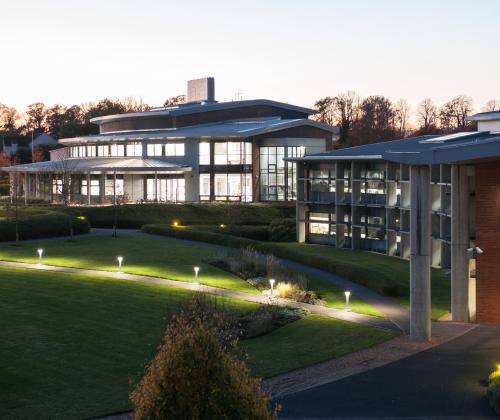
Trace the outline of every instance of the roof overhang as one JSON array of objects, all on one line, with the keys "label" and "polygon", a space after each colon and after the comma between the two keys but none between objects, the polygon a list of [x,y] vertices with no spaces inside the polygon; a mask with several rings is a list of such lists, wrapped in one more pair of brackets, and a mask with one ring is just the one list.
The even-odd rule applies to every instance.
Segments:
[{"label": "roof overhang", "polygon": [[489,121],[500,120],[500,111],[492,111],[488,112],[484,112],[475,114],[471,116],[467,116],[466,119],[468,121]]},{"label": "roof overhang", "polygon": [[427,165],[451,163],[472,163],[475,161],[481,161],[487,159],[500,159],[500,137],[496,137],[491,139],[485,139],[475,142],[468,142],[457,144],[442,145],[420,152],[409,152],[393,151],[389,150],[383,153],[382,157],[386,160],[411,165]]},{"label": "roof overhang", "polygon": [[308,155],[301,157],[285,158],[286,161],[297,162],[322,162],[335,161],[356,160],[381,160],[383,155],[358,155],[340,156],[318,155]]},{"label": "roof overhang", "polygon": [[100,124],[111,121],[116,121],[133,118],[150,118],[171,116],[171,117],[215,111],[242,108],[253,106],[268,106],[303,113],[309,115],[317,114],[317,110],[266,99],[249,100],[225,102],[209,102],[201,104],[184,104],[179,106],[164,108],[157,108],[149,111],[143,112],[120,114],[96,117],[89,121],[95,124]]},{"label": "roof overhang", "polygon": [[116,172],[151,173],[159,172],[164,173],[181,173],[193,171],[191,167],[174,164],[169,162],[157,159],[127,158],[96,158],[94,159],[71,159],[57,160],[5,167],[0,168],[2,171],[14,173],[16,172],[21,173],[112,173]]}]

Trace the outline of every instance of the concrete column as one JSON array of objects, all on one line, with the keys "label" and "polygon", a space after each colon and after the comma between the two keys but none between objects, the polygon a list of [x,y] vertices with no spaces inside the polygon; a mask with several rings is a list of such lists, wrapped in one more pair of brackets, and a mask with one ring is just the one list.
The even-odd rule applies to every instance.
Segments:
[{"label": "concrete column", "polygon": [[102,205],[105,201],[105,192],[106,174],[102,174],[100,175],[99,176],[99,191],[100,195],[99,200]]},{"label": "concrete column", "polygon": [[428,166],[411,166],[410,171],[410,274],[410,336],[413,341],[429,341],[431,337],[431,282],[430,278],[431,256],[431,218],[430,195],[430,170]]},{"label": "concrete column", "polygon": [[467,171],[467,167],[459,165],[452,165],[451,170],[451,208],[452,212],[451,225],[451,304],[452,320],[459,322],[469,322],[470,318],[469,309],[469,265],[468,256],[466,251],[469,246],[469,189]]},{"label": "concrete column", "polygon": [[29,174],[26,172],[25,171],[23,182],[24,180],[23,188],[24,204],[27,205],[28,198],[29,194]]},{"label": "concrete column", "polygon": [[90,205],[91,203],[91,178],[90,173],[89,171],[86,175],[87,189],[87,204]]}]

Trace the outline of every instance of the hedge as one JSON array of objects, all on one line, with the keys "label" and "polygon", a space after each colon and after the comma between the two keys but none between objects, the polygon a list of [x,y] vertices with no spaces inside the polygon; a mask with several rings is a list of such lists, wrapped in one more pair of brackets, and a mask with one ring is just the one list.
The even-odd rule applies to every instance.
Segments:
[{"label": "hedge", "polygon": [[[220,224],[231,225],[268,225],[274,219],[285,217],[295,217],[295,206],[283,204],[249,203],[244,204],[230,203],[172,204],[154,204],[132,204],[120,205],[117,210],[118,214],[118,228],[139,229],[146,224],[171,224],[176,221],[183,225],[211,225],[217,228]],[[109,228],[113,227],[115,212],[115,206],[101,206],[99,207],[86,207],[70,208],[69,211],[76,216],[85,216],[93,227]],[[65,208],[59,211],[67,212]]]},{"label": "hedge", "polygon": [[[65,236],[69,235],[70,216],[63,213],[55,212],[48,213],[19,218],[19,239],[21,240],[42,238],[49,237]],[[0,241],[12,241],[16,239],[15,228],[15,220],[11,218],[0,221]],[[72,217],[73,232],[75,235],[79,234],[88,233],[90,229],[90,225],[88,221]]]},{"label": "hedge", "polygon": [[[322,256],[317,255],[305,254],[298,250],[286,248],[278,243],[270,242],[264,242],[222,234],[179,227],[177,228],[166,225],[146,225],[141,229],[147,233],[173,237],[183,239],[206,242],[232,248],[251,247],[261,252],[321,269],[346,279],[371,288],[378,292],[387,296],[396,297],[408,296],[409,291],[407,287],[403,287],[394,284],[394,280],[383,273],[378,273],[365,267],[361,262],[355,263],[351,261],[345,261],[340,258],[335,260]],[[376,282],[373,281],[374,277],[378,278]],[[380,258],[389,258],[381,255]]]},{"label": "hedge", "polygon": [[0,184],[0,196],[9,196],[10,194],[10,185],[8,184]]}]

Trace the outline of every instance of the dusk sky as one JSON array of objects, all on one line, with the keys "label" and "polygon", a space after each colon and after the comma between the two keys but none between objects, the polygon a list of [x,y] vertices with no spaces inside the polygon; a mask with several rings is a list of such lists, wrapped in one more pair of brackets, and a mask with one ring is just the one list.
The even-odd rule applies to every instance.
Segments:
[{"label": "dusk sky", "polygon": [[213,76],[216,80],[216,99],[232,100],[239,91],[245,99],[268,98],[311,107],[318,98],[347,90],[355,90],[361,95],[382,94],[393,100],[406,97],[414,109],[421,99],[428,96],[440,104],[458,94],[471,95],[478,111],[489,98],[500,99],[500,54],[498,43],[500,36],[500,1],[490,0],[393,1],[389,0],[317,1],[274,0],[232,1],[86,0],[0,0],[1,52],[0,102],[21,109],[33,102],[72,104],[107,98],[121,99],[127,96],[141,96],[151,105],[160,105],[168,97],[184,93],[186,79]]}]

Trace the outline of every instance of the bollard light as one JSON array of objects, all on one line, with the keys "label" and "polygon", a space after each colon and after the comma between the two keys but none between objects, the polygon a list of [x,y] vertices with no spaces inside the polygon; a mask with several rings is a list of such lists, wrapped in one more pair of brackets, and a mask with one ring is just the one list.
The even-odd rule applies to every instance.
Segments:
[{"label": "bollard light", "polygon": [[269,281],[271,289],[271,295],[272,297],[274,293],[274,289],[275,279],[270,279]]},{"label": "bollard light", "polygon": [[44,249],[38,249],[37,251],[39,259],[39,264],[42,264],[43,250]]},{"label": "bollard light", "polygon": [[195,266],[194,268],[195,278],[194,284],[198,284],[198,276],[200,268],[201,267]]},{"label": "bollard light", "polygon": [[120,273],[122,270],[122,266],[123,258],[122,256],[118,256],[117,258],[118,264],[118,268]]},{"label": "bollard light", "polygon": [[345,294],[346,304],[346,308],[350,307],[349,306],[349,301],[351,293],[350,291],[345,291],[344,294]]}]

